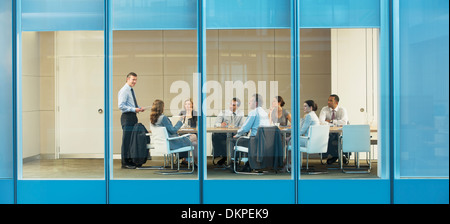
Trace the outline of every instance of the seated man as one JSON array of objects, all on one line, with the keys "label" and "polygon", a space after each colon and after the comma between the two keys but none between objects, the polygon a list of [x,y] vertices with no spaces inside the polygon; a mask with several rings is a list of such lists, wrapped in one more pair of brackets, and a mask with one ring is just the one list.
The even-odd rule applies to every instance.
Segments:
[{"label": "seated man", "polygon": [[[256,136],[258,127],[263,126],[269,126],[270,124],[268,116],[264,109],[261,108],[263,101],[261,95],[255,93],[249,101],[249,109],[253,109],[250,111],[246,120],[242,127],[238,130],[236,135],[232,138],[236,139],[250,131],[250,136],[252,137]],[[243,139],[239,141],[241,146],[248,147],[249,143],[249,139]],[[250,172],[250,167],[248,161],[242,171],[246,172]]]},{"label": "seated man", "polygon": [[[230,104],[229,110],[226,110],[220,113],[216,119],[215,127],[241,127],[243,123],[244,119],[243,120],[244,115],[243,111],[239,110],[240,102],[239,98],[233,98]],[[223,133],[212,133],[212,143],[214,150],[214,157],[222,156],[222,159],[218,161],[218,165],[223,165],[227,158],[227,151],[226,146],[227,134]]]},{"label": "seated man", "polygon": [[[338,106],[339,102],[339,98],[336,94],[331,94],[328,99],[328,106],[323,107],[320,113],[319,120],[321,124],[340,125],[340,126],[348,124],[348,117],[346,109]],[[339,135],[336,133],[330,133],[328,148],[327,154],[331,156],[331,158],[327,159],[327,164],[331,164],[335,162],[338,158],[338,139]],[[343,162],[347,164],[347,157],[350,155],[343,155]]]}]

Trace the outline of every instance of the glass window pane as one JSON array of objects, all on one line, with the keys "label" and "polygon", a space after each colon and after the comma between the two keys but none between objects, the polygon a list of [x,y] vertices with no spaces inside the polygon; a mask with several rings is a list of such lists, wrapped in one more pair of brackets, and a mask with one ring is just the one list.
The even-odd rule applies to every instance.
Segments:
[{"label": "glass window pane", "polygon": [[[178,130],[170,130],[168,123],[165,127],[171,137],[189,132],[193,134],[191,138],[193,144],[195,157],[197,157],[197,110],[198,98],[195,94],[197,93],[197,30],[124,30],[120,31],[113,31],[113,147],[113,178],[157,178],[197,179],[197,167],[193,174],[183,175],[164,175],[160,173],[175,172],[178,168],[178,162],[171,163],[172,159],[168,157],[167,147],[163,147],[157,142],[157,138],[151,130],[151,117],[153,103],[157,100],[161,100],[164,104],[163,109],[158,103],[158,108],[153,108],[160,118],[164,117],[171,122],[171,127]],[[132,130],[135,123],[141,123],[149,133],[150,146],[149,155],[136,157],[128,150],[134,150],[129,143],[132,138]],[[186,172],[193,169],[186,152],[180,154],[180,172]],[[144,112],[135,113],[134,103],[130,101],[124,91],[130,93],[127,89],[133,85],[136,101],[139,107],[147,108]],[[193,106],[194,112],[180,123],[180,114],[188,103]],[[127,82],[127,77],[130,72],[135,73],[137,82],[133,84]],[[130,124],[125,122],[129,115],[134,120]],[[131,103],[131,110],[127,110],[124,104]],[[161,119],[156,126],[165,126]],[[172,143],[173,148],[178,143]],[[193,102],[186,102],[189,98]]]},{"label": "glass window pane", "polygon": [[[305,140],[303,156],[302,179],[315,178],[379,178],[378,166],[383,162],[378,160],[382,152],[377,146],[378,94],[378,29],[368,28],[360,28],[358,29],[300,29],[300,105],[309,104],[300,114],[306,120],[306,116],[318,118],[320,124],[330,126],[326,147],[326,153],[306,153],[306,143],[310,140]],[[358,125],[369,125],[366,135],[368,139],[362,143],[367,152],[354,152],[344,153],[341,160],[339,151],[347,151],[350,147],[345,145],[352,141],[357,137],[351,137],[349,128],[357,128]],[[312,99],[317,105],[314,117],[310,112],[313,104],[306,102]],[[300,130],[305,130],[309,130],[302,121]],[[371,172],[364,174],[356,174],[348,172],[364,172],[369,170]],[[320,177],[309,175],[319,172],[323,172]],[[302,135],[309,136],[306,131]],[[356,145],[356,142],[349,145]]]},{"label": "glass window pane", "polygon": [[[416,1],[401,1],[399,5],[400,36],[399,45],[400,54],[399,65],[399,98],[400,102],[399,121],[399,176],[404,177],[449,177],[449,143],[448,139],[449,127],[449,105],[448,101],[449,89],[449,68],[448,64],[449,56],[449,26],[448,22],[449,10],[449,2],[441,0],[428,2]],[[416,105],[425,105],[425,110],[418,109]]]},{"label": "glass window pane", "polygon": [[104,178],[104,115],[101,111],[104,105],[104,48],[103,31],[50,31],[46,32],[22,32],[22,136],[23,178]]},{"label": "glass window pane", "polygon": [[[290,179],[291,175],[288,162],[291,158],[290,153],[287,149],[287,144],[290,138],[291,116],[291,103],[290,29],[212,29],[207,31],[207,80],[206,87],[207,97],[206,101],[207,119],[207,179]],[[249,149],[249,153],[234,153],[235,146],[248,140],[243,139],[237,140],[237,136],[250,136],[249,144],[244,144]],[[265,175],[237,175],[235,171],[260,173]],[[275,127],[278,131],[273,132],[269,129],[262,131],[257,127]],[[257,104],[254,94],[259,94],[259,104]]]}]

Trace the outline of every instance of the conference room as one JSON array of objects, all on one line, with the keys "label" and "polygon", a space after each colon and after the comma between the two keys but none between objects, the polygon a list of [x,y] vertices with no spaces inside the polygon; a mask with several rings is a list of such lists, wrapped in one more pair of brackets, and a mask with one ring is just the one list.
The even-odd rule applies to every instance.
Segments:
[{"label": "conference room", "polygon": [[[293,97],[291,70],[291,40],[290,29],[208,29],[206,33],[206,81],[202,87],[205,95],[203,106],[199,107],[199,76],[197,72],[197,39],[195,30],[126,30],[113,32],[112,73],[112,151],[112,178],[123,179],[157,178],[198,179],[198,170],[196,166],[192,174],[178,175],[162,175],[170,166],[164,164],[165,152],[150,146],[148,159],[142,166],[156,169],[122,169],[121,162],[122,128],[120,122],[121,112],[118,107],[117,94],[125,83],[128,72],[136,72],[138,81],[134,88],[139,105],[148,109],[137,114],[138,120],[150,131],[150,108],[155,100],[159,99],[165,102],[164,113],[175,125],[187,99],[192,99],[193,109],[205,119],[206,129],[201,134],[195,125],[180,128],[180,134],[189,132],[204,138],[203,157],[206,179],[293,179],[291,166],[294,157],[288,147],[298,136],[291,135],[291,131],[305,114],[301,109],[300,118],[293,117]],[[22,32],[23,75],[23,178],[100,178],[104,176],[103,142],[97,140],[103,138],[102,102],[103,82],[102,77],[97,74],[103,74],[103,31],[57,31],[53,32]],[[350,125],[365,124],[372,126],[370,151],[371,173],[351,175],[343,173],[339,162],[330,165],[320,159],[320,154],[310,154],[306,162],[306,153],[302,153],[302,164],[324,175],[314,175],[302,169],[301,178],[379,178],[380,151],[376,145],[377,103],[377,68],[378,30],[370,28],[358,29],[301,29],[299,38],[300,50],[300,93],[298,105],[302,107],[305,100],[314,100],[318,106],[316,116],[326,106],[330,94],[338,94],[340,98],[339,106],[347,109]],[[220,113],[228,110],[233,97],[240,99],[238,110],[244,115],[243,123],[252,109],[248,104],[255,93],[262,95],[261,107],[268,115],[273,109],[275,96],[282,96],[284,103],[282,109],[290,114],[291,120],[284,126],[271,121],[270,126],[279,126],[283,140],[282,165],[259,169],[255,175],[241,175],[234,172],[233,143],[229,137],[238,131],[238,127],[217,128],[215,123]],[[229,133],[226,143],[227,155],[214,153],[212,135],[218,132]],[[94,116],[83,112],[86,107],[96,108]],[[359,161],[368,161],[366,153],[361,153]],[[184,160],[180,160],[181,169],[188,169]],[[357,153],[352,153],[350,165],[354,164],[353,159]],[[51,167],[50,172],[43,167]]]}]

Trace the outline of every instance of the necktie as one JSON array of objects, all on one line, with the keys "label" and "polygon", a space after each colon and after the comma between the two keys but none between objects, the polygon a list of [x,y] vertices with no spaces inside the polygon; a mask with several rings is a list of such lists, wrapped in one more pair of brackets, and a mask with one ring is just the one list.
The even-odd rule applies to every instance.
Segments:
[{"label": "necktie", "polygon": [[232,114],[231,124],[234,126],[235,120],[235,115],[236,115],[234,111]]},{"label": "necktie", "polygon": [[334,120],[335,118],[335,110],[332,110],[332,115],[331,120]]},{"label": "necktie", "polygon": [[133,97],[134,103],[136,108],[138,108],[138,106],[135,96],[134,91],[131,87],[131,92]]}]

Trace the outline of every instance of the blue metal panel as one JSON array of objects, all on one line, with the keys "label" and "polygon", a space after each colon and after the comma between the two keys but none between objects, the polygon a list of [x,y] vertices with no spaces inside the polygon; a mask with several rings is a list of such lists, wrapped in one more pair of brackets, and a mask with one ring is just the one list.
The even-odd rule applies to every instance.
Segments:
[{"label": "blue metal panel", "polygon": [[103,30],[103,0],[38,0],[40,1],[32,0],[22,0],[22,31],[51,31],[74,30]]},{"label": "blue metal panel", "polygon": [[389,180],[375,179],[369,179],[335,180],[300,180],[299,189],[299,196],[300,204],[390,204],[390,195]]},{"label": "blue metal panel", "polygon": [[300,3],[300,11],[299,15],[300,25],[301,28],[342,28],[346,27],[350,28],[363,27],[380,27],[380,0],[302,0]]},{"label": "blue metal panel", "polygon": [[267,29],[282,28],[290,28],[290,0],[212,0],[208,0],[206,8],[206,23],[207,29],[262,29],[269,28]]},{"label": "blue metal panel", "polygon": [[0,179],[0,204],[13,204],[14,202],[14,181],[11,179]]},{"label": "blue metal panel", "polygon": [[152,0],[145,1],[139,0],[115,0],[112,4],[113,22],[112,20],[113,30],[148,30],[189,29],[196,29],[197,20],[197,0],[172,0],[168,1]]},{"label": "blue metal panel", "polygon": [[0,78],[3,82],[0,82],[0,105],[4,105],[0,109],[0,121],[2,124],[0,127],[0,178],[13,178],[13,106],[13,91],[12,87],[13,81],[13,72],[12,70],[13,66],[12,61],[13,57],[12,28],[12,1],[0,1],[0,30],[2,30],[2,35],[0,35],[0,59]]},{"label": "blue metal panel", "polygon": [[[295,186],[294,181],[290,180],[204,180],[204,203],[207,204],[295,204]],[[228,195],[230,196],[224,196],[224,194]]]},{"label": "blue metal panel", "polygon": [[449,204],[449,179],[396,179],[394,186],[394,203],[397,204]]},{"label": "blue metal panel", "polygon": [[106,185],[105,180],[19,180],[17,188],[18,192],[17,199],[18,204],[106,204]]},{"label": "blue metal panel", "polygon": [[109,184],[109,193],[111,196],[109,202],[111,204],[186,204],[199,204],[199,184],[198,180],[159,180],[111,180]]}]

